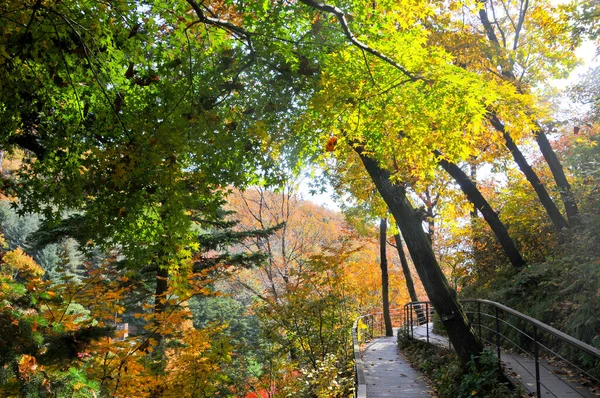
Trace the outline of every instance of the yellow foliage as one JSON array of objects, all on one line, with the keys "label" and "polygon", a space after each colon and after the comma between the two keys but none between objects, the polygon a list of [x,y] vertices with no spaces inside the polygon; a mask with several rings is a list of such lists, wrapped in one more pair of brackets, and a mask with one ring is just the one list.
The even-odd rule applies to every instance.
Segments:
[{"label": "yellow foliage", "polygon": [[3,268],[3,272],[12,271],[12,277],[16,277],[17,275],[30,276],[41,276],[44,274],[44,270],[35,262],[33,258],[28,255],[20,248],[17,248],[9,252],[4,255],[3,260],[5,264]]}]

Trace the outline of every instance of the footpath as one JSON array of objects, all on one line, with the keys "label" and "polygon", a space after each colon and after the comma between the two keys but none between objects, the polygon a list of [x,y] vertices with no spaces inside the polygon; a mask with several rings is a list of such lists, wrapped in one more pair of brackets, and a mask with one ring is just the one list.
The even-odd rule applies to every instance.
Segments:
[{"label": "footpath", "polygon": [[363,360],[366,383],[367,397],[372,398],[394,397],[397,398],[414,398],[431,397],[431,392],[422,375],[410,366],[398,348],[396,330],[395,328],[393,337],[379,337],[374,339],[365,346],[362,356]]}]

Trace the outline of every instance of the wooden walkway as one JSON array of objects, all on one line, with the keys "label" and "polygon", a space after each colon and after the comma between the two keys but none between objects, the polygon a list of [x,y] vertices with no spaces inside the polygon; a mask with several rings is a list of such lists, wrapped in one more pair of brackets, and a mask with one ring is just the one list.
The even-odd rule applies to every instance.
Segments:
[{"label": "wooden walkway", "polygon": [[362,355],[363,359],[365,376],[367,387],[367,397],[372,398],[386,397],[407,398],[417,398],[430,397],[431,393],[428,386],[424,381],[424,377],[410,366],[398,349],[396,330],[393,337],[380,337],[373,340],[366,345]]},{"label": "wooden walkway", "polygon": [[[544,360],[540,360],[540,376],[542,397],[571,398],[571,397],[598,398],[600,395],[595,394],[588,388],[564,376],[564,371]],[[529,396],[535,396],[536,389],[535,374],[535,363],[533,358],[502,351],[501,356],[502,363],[507,375],[518,383],[531,394]],[[427,328],[429,328],[429,340],[431,344],[435,344],[447,348],[450,346],[446,337],[435,334],[431,331],[432,324],[418,326],[413,329],[415,339],[426,341],[427,335]]]}]

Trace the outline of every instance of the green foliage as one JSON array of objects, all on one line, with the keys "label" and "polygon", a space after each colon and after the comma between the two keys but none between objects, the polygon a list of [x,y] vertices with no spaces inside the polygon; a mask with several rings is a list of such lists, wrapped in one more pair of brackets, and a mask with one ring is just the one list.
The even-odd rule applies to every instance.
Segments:
[{"label": "green foliage", "polygon": [[550,259],[544,263],[532,265],[518,274],[501,275],[491,282],[477,283],[465,288],[461,293],[464,297],[486,298],[497,301],[553,326],[574,337],[590,344],[599,345],[597,337],[597,326],[600,303],[590,298],[597,294],[600,288],[600,272],[597,261],[589,259],[585,254]]},{"label": "green foliage", "polygon": [[3,337],[0,344],[0,391],[7,396],[43,397],[62,396],[86,397],[98,390],[99,383],[88,379],[85,373],[75,368],[68,368],[91,342],[112,335],[112,327],[99,327],[88,324],[79,326],[89,313],[81,305],[66,299],[68,291],[63,287],[53,291],[49,289],[52,283],[40,279],[44,272],[36,263],[19,248],[8,252],[2,252],[0,279],[0,332]]},{"label": "green foliage", "polygon": [[250,307],[241,301],[228,296],[219,296],[215,297],[193,297],[189,303],[189,308],[193,316],[194,327],[198,329],[222,327],[220,334],[220,341],[231,348],[231,361],[223,371],[223,376],[227,378],[227,382],[221,392],[225,397],[228,393],[232,385],[239,396],[250,389],[250,381],[261,374],[261,368],[268,353],[264,350],[266,342],[260,337],[260,325],[258,317],[250,313]]},{"label": "green foliage", "polygon": [[[262,38],[271,36],[275,28],[282,39],[296,35],[283,26],[264,21],[258,25],[253,16],[266,17],[264,8],[253,5],[223,5],[234,24],[243,22],[256,33],[255,42],[239,43],[227,28],[202,20],[186,1],[152,1],[142,7],[122,1],[106,4],[82,0],[74,4],[8,1],[2,4],[0,55],[2,91],[0,101],[3,122],[0,134],[0,147],[7,149],[17,146],[28,151],[13,187],[21,200],[22,210],[42,213],[50,227],[57,227],[67,210],[79,210],[77,216],[70,216],[70,232],[83,244],[93,243],[105,249],[117,245],[131,262],[144,265],[158,258],[164,267],[189,259],[189,247],[197,244],[191,231],[192,219],[213,220],[228,185],[245,186],[252,182],[276,182],[280,175],[275,159],[281,152],[281,138],[268,136],[268,126],[275,124],[278,132],[283,126],[283,115],[291,108],[300,107],[303,82],[312,78],[313,73],[291,73],[300,57],[286,40],[275,43]],[[283,6],[268,10],[292,23]],[[304,55],[304,68],[313,63]]]}]

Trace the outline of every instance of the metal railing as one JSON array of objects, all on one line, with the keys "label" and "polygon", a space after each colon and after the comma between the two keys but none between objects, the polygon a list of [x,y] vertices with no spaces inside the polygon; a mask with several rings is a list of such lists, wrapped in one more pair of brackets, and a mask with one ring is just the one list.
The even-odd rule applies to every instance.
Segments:
[{"label": "metal railing", "polygon": [[[422,301],[417,302],[410,302],[404,306],[403,310],[404,312],[404,323],[403,327],[405,335],[414,338],[414,329],[419,326],[428,324],[433,321],[434,309],[430,302]],[[428,344],[430,341],[430,331],[428,325],[426,328],[426,340]]]},{"label": "metal railing", "polygon": [[570,336],[552,327],[502,304],[487,300],[471,299],[462,301],[471,324],[482,342],[495,347],[497,357],[501,359],[502,352],[501,348],[512,350],[522,355],[533,358],[535,363],[535,374],[530,374],[536,379],[536,396],[541,397],[542,387],[546,387],[540,375],[540,358],[546,358],[549,362],[560,361],[561,365],[565,364],[596,383],[600,384],[600,373],[595,374],[593,368],[596,372],[600,372],[600,350]]},{"label": "metal railing", "polygon": [[[570,336],[540,321],[499,303],[487,300],[477,299],[461,300],[472,327],[483,345],[495,347],[496,356],[502,360],[502,349],[511,350],[534,360],[534,372],[526,371],[535,378],[536,388],[536,396],[541,397],[542,387],[546,388],[550,395],[555,395],[545,386],[540,374],[540,366],[545,366],[540,360],[545,358],[549,362],[560,361],[560,365],[565,365],[588,377],[590,381],[600,384],[600,350]],[[404,332],[407,336],[414,337],[414,327],[423,324],[423,320],[430,322],[432,311],[428,302],[410,302],[405,307],[405,315]],[[422,315],[424,306],[427,316],[418,319],[419,310]],[[427,328],[427,340],[429,343],[429,328]]]},{"label": "metal railing", "polygon": [[[354,396],[358,398],[366,398],[366,383],[364,371],[364,365],[360,353],[360,345],[373,339],[373,338],[385,335],[385,324],[382,312],[376,312],[357,317],[353,323],[352,332],[354,363],[355,385]],[[393,327],[400,327],[403,323],[403,319],[404,309],[398,308],[390,308],[390,315]]]}]

